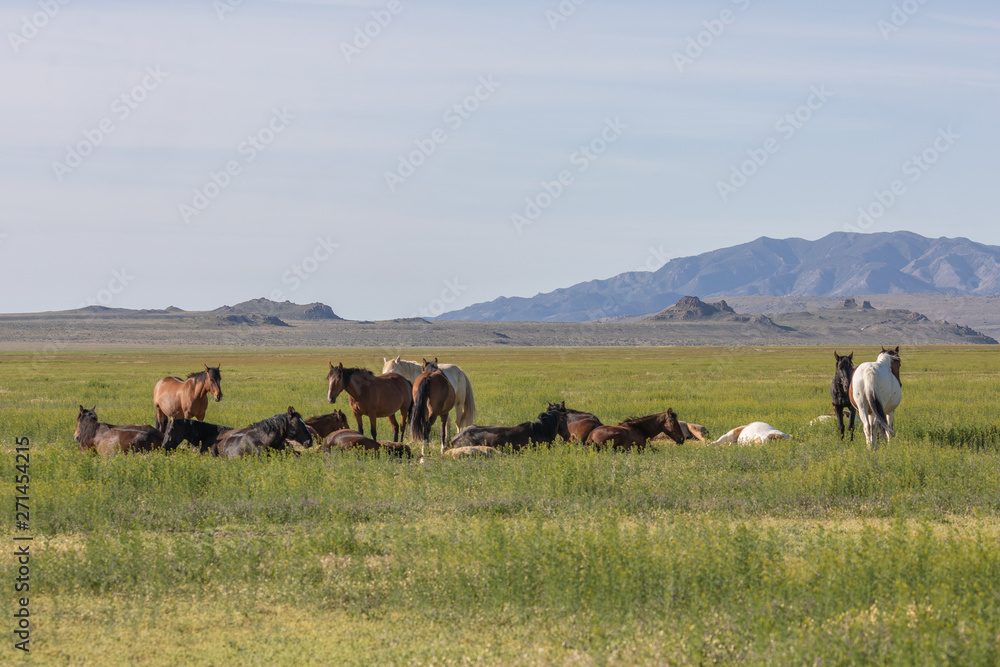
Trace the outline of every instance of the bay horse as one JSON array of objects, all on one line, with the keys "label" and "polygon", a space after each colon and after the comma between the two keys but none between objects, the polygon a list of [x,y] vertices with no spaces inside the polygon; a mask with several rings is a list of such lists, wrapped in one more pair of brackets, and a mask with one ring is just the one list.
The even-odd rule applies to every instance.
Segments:
[{"label": "bay horse", "polygon": [[[466,373],[456,365],[448,363],[439,363],[438,367],[453,386],[456,394],[455,419],[458,428],[462,429],[475,423],[476,405],[472,385]],[[422,365],[414,361],[402,360],[400,355],[393,359],[383,358],[384,363],[382,373],[398,373],[413,383],[419,375],[423,372]]]},{"label": "bay horse", "polygon": [[117,453],[146,452],[162,447],[163,435],[156,429],[147,425],[129,425],[113,426],[107,423],[99,422],[96,412],[96,407],[87,410],[80,404],[73,438],[79,445],[82,451],[92,451],[105,456]]},{"label": "bay horse", "polygon": [[558,404],[548,403],[546,411],[539,414],[536,420],[522,423],[512,427],[498,426],[472,426],[461,430],[451,442],[451,448],[459,448],[477,446],[485,446],[497,449],[507,447],[516,452],[529,445],[550,444],[559,436],[568,441],[571,437],[567,425],[567,413],[564,403]]},{"label": "bay horse", "polygon": [[305,448],[311,447],[313,443],[312,435],[300,415],[293,407],[289,406],[288,410],[273,417],[259,421],[250,426],[225,432],[214,446],[213,453],[226,458],[239,458],[244,456],[261,455],[271,450],[279,451],[284,450],[288,442],[296,443]]},{"label": "bay horse", "polygon": [[576,442],[584,443],[592,430],[597,427],[603,425],[600,419],[591,413],[579,411],[566,408],[567,420],[567,427],[569,434],[568,440]]},{"label": "bay horse", "polygon": [[161,432],[165,431],[169,417],[204,420],[208,402],[207,394],[211,393],[217,403],[224,397],[221,387],[221,364],[215,367],[205,366],[205,370],[189,374],[186,380],[171,376],[164,377],[157,382],[154,388],[154,403],[156,426]]},{"label": "bay horse", "polygon": [[853,375],[850,387],[852,403],[860,416],[868,448],[877,452],[879,435],[884,433],[887,443],[895,434],[893,423],[894,412],[901,401],[900,360],[899,345],[893,349],[888,350],[883,347],[875,362],[864,362],[858,366]]},{"label": "bay horse", "polygon": [[223,433],[233,430],[233,427],[213,424],[201,421],[179,418],[171,418],[163,434],[163,449],[167,452],[175,449],[185,440],[199,449],[200,453],[207,453],[218,441]]},{"label": "bay horse", "polygon": [[402,443],[373,440],[352,429],[341,429],[330,433],[326,436],[321,446],[323,453],[328,454],[332,452],[362,451],[377,454],[385,454],[396,457],[409,459],[413,457],[410,447]]},{"label": "bay horse", "polygon": [[[358,426],[358,432],[364,433],[362,418],[367,415],[370,422],[372,439],[377,440],[376,423],[377,418],[387,417],[393,428],[393,442],[399,442],[401,431],[405,431],[412,402],[410,381],[398,374],[390,373],[375,377],[367,368],[344,368],[342,362],[335,367],[330,361],[330,369],[327,377],[328,385],[327,400],[331,403],[335,402],[340,393],[346,392],[350,398],[349,403]],[[395,412],[401,414],[402,430],[396,419]]]},{"label": "bay horse", "polygon": [[349,429],[350,425],[344,412],[340,410],[336,410],[329,414],[311,417],[305,420],[306,425],[315,431],[317,437],[321,440],[325,438],[332,432],[344,429]]},{"label": "bay horse", "polygon": [[683,444],[685,437],[673,409],[669,409],[665,412],[627,420],[615,426],[604,425],[596,428],[589,434],[587,442],[599,447],[610,445],[615,449],[626,451],[635,448],[640,451],[645,448],[647,441],[661,433],[665,434],[677,444]]},{"label": "bay horse", "polygon": [[853,353],[843,356],[834,351],[836,368],[834,377],[831,383],[830,392],[841,439],[845,439],[844,409],[849,411],[849,422],[850,440],[854,441],[855,423],[857,411],[852,402],[850,385],[854,374]]},{"label": "bay horse", "polygon": [[421,459],[425,454],[425,446],[429,441],[431,426],[440,415],[441,421],[441,452],[445,452],[445,446],[449,438],[449,413],[455,407],[456,397],[454,387],[437,365],[436,360],[432,362],[423,361],[422,371],[412,385],[412,404],[410,416],[410,431],[412,439],[421,441]]}]

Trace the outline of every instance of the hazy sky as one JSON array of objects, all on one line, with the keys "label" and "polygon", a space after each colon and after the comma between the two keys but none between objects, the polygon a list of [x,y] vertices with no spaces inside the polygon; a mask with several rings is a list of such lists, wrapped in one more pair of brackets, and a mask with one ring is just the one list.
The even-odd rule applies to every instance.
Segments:
[{"label": "hazy sky", "polygon": [[321,301],[351,320],[430,315],[501,296],[526,296],[766,236],[815,239],[834,231],[913,231],[926,236],[961,236],[1000,246],[997,215],[1000,7],[994,0],[852,0],[818,3],[787,0],[456,2],[430,0],[109,2],[97,0],[14,0],[0,4],[0,83],[0,312],[70,309],[90,301],[114,307],[206,309],[262,296],[301,303]]}]

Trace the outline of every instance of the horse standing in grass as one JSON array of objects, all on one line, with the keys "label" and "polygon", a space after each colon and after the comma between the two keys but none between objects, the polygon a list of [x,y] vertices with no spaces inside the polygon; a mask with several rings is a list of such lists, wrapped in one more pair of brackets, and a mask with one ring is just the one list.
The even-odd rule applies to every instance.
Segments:
[{"label": "horse standing in grass", "polygon": [[290,405],[287,411],[256,423],[251,426],[226,432],[214,446],[213,453],[226,458],[239,458],[245,456],[265,454],[268,450],[284,450],[287,442],[296,443],[305,448],[312,447],[313,438],[301,415]]},{"label": "horse standing in grass", "polygon": [[220,365],[213,368],[205,366],[205,370],[189,374],[186,381],[177,377],[167,376],[158,381],[154,388],[154,403],[156,428],[164,433],[169,417],[204,420],[208,402],[207,394],[211,393],[217,403],[222,397]]},{"label": "horse standing in grass", "polygon": [[860,416],[868,447],[871,451],[877,451],[880,434],[884,434],[887,442],[896,435],[893,426],[893,415],[901,400],[900,364],[899,346],[888,351],[883,347],[875,362],[866,362],[859,365],[855,371],[850,385],[851,401]]},{"label": "horse standing in grass", "polygon": [[849,428],[852,442],[854,438],[855,422],[857,411],[852,403],[850,385],[854,373],[853,352],[848,355],[842,356],[834,352],[836,363],[835,375],[831,383],[830,391],[832,399],[832,403],[836,416],[841,440],[845,438],[844,410],[849,410]]},{"label": "horse standing in grass", "polygon": [[414,382],[412,390],[412,405],[410,417],[410,429],[412,439],[421,441],[421,459],[425,454],[425,446],[429,441],[431,427],[439,415],[441,419],[441,452],[445,452],[445,446],[448,441],[449,421],[449,413],[455,406],[456,394],[452,384],[437,366],[436,361],[430,362],[424,360],[421,373]]},{"label": "horse standing in grass", "polygon": [[73,438],[79,445],[82,451],[94,451],[102,455],[111,455],[117,453],[147,452],[162,446],[163,436],[157,429],[147,425],[131,425],[113,426],[107,423],[99,422],[95,408],[87,409],[80,405]]},{"label": "horse standing in grass", "polygon": [[[349,396],[349,402],[360,433],[364,432],[362,418],[367,415],[370,422],[372,439],[377,440],[376,419],[387,416],[393,428],[393,441],[398,442],[402,433],[406,428],[412,401],[410,381],[397,373],[389,373],[376,377],[369,370],[362,368],[344,368],[342,363],[335,367],[331,362],[327,378],[328,384],[327,400],[333,404],[341,392],[346,392]],[[401,413],[402,429],[396,419],[395,412]]]},{"label": "horse standing in grass", "polygon": [[640,451],[645,448],[647,441],[662,433],[678,444],[684,443],[685,437],[683,431],[673,410],[668,408],[666,412],[630,419],[614,426],[601,426],[596,428],[589,434],[587,442],[599,447],[609,445],[616,449],[628,451],[634,448]]},{"label": "horse standing in grass", "polygon": [[[467,374],[456,365],[448,363],[442,363],[437,365],[453,386],[456,394],[455,419],[458,428],[461,429],[474,424],[476,409],[475,399],[473,389]],[[400,355],[393,359],[384,359],[382,373],[398,373],[413,383],[422,372],[422,366],[414,361],[402,360]]]}]

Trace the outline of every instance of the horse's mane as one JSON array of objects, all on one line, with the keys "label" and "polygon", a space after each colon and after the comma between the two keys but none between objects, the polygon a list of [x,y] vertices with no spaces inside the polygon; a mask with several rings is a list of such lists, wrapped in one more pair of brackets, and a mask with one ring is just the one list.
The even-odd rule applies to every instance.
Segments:
[{"label": "horse's mane", "polygon": [[291,420],[296,418],[301,419],[301,416],[297,413],[291,414],[284,412],[272,417],[262,420],[251,425],[250,429],[258,429],[268,433],[275,433],[290,426]]},{"label": "horse's mane", "polygon": [[353,368],[343,368],[342,373],[342,380],[344,387],[347,387],[350,383],[352,376],[357,373],[357,374],[366,375],[375,378],[374,373],[366,367],[357,367]]},{"label": "horse's mane", "polygon": [[188,374],[185,379],[190,379],[203,380],[207,379],[206,376],[206,371],[199,371]]}]

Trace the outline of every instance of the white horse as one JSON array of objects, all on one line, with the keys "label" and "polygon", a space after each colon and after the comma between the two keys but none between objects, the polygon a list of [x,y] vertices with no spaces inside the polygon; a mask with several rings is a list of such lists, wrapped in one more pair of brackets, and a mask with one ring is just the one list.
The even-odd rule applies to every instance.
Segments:
[{"label": "white horse", "polygon": [[899,378],[900,363],[899,346],[891,350],[882,349],[875,362],[864,362],[855,369],[850,386],[851,402],[857,410],[862,423],[868,448],[875,452],[878,448],[879,435],[884,434],[887,442],[896,435],[893,426],[893,415],[901,400],[901,382]]},{"label": "white horse", "polygon": [[735,443],[743,445],[750,444],[762,444],[767,441],[777,439],[791,439],[791,436],[780,431],[768,424],[763,422],[753,422],[743,426],[736,427],[711,444],[715,445]]},{"label": "white horse", "polygon": [[[455,364],[442,363],[437,365],[453,386],[456,396],[456,422],[459,430],[474,424],[476,408],[474,395],[471,383],[467,375]],[[382,358],[384,362],[382,374],[396,373],[406,378],[412,383],[420,375],[422,367],[421,363],[405,360],[398,356],[393,359]]]}]

